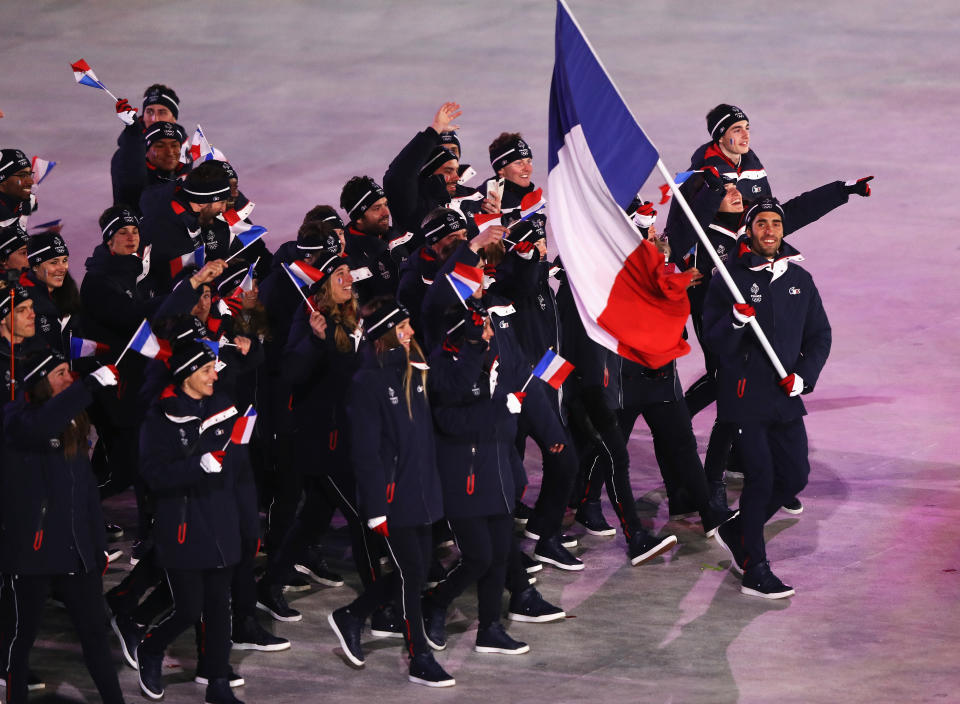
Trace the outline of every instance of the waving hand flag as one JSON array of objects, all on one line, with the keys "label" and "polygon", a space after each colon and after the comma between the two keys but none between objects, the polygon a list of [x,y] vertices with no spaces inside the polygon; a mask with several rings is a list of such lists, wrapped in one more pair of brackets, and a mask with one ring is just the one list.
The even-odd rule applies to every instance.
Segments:
[{"label": "waving hand flag", "polygon": [[473,216],[476,225],[478,229],[478,234],[483,232],[495,225],[501,225],[501,221],[502,213],[498,212],[496,213],[478,213]]},{"label": "waving hand flag", "polygon": [[532,371],[532,375],[540,378],[554,388],[558,390],[574,368],[574,365],[550,349],[546,351],[541,359]]},{"label": "waving hand flag", "polygon": [[114,364],[117,365],[128,350],[133,350],[146,357],[164,361],[170,358],[172,351],[169,342],[156,337],[148,322],[145,318]]},{"label": "waving hand flag", "polygon": [[466,299],[470,298],[481,286],[483,281],[483,271],[479,268],[470,266],[461,262],[456,262],[453,270],[449,273],[445,275],[460,300],[465,303]]},{"label": "waving hand flag", "polygon": [[243,415],[237,419],[234,424],[231,435],[231,441],[235,444],[249,444],[257,417],[257,413],[251,404]]},{"label": "waving hand flag", "polygon": [[109,350],[109,345],[91,340],[70,335],[70,359],[72,360],[99,355]]},{"label": "waving hand flag", "polygon": [[170,261],[170,273],[173,278],[182,270],[190,266],[195,266],[198,270],[203,267],[205,256],[205,247],[202,243],[193,251],[175,258]]},{"label": "waving hand flag", "polygon": [[691,274],[669,273],[657,248],[642,239],[624,211],[659,161],[659,154],[629,110],[563,1],[558,0],[555,45],[555,63],[550,95],[549,160],[550,217],[554,236],[583,325],[592,340],[625,357],[655,369],[690,351],[681,334],[690,309],[685,290]]},{"label": "waving hand flag", "polygon": [[46,177],[53,169],[56,165],[56,161],[49,161],[42,159],[35,155],[32,160],[32,172],[35,185],[41,184]]},{"label": "waving hand flag", "polygon": [[202,127],[198,124],[195,132],[191,139],[188,151],[192,161],[195,164],[215,158],[214,151],[212,147],[207,140],[203,132]]},{"label": "waving hand flag", "polygon": [[95,88],[106,91],[106,87],[99,80],[87,62],[82,58],[71,64],[71,68],[73,69],[76,81],[80,84]]}]

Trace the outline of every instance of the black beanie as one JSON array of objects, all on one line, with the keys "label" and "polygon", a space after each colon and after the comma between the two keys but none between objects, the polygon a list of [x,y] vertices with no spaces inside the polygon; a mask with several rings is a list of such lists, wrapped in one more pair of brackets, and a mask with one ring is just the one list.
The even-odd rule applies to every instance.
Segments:
[{"label": "black beanie", "polygon": [[179,317],[170,330],[169,335],[169,343],[175,351],[180,345],[194,341],[201,338],[209,338],[210,334],[204,323],[198,318],[190,313]]},{"label": "black beanie", "polygon": [[456,145],[457,148],[462,151],[462,147],[456,131],[448,131],[440,133],[439,141],[441,145]]},{"label": "black beanie", "polygon": [[201,340],[194,340],[180,344],[174,351],[168,363],[175,382],[179,384],[208,363],[216,360],[217,356],[209,345]]},{"label": "black beanie", "polygon": [[28,243],[28,237],[26,233],[20,225],[18,219],[8,226],[0,229],[0,260],[6,260],[16,251]]},{"label": "black beanie", "polygon": [[435,146],[427,160],[421,168],[419,172],[421,176],[425,175],[428,176],[433,174],[436,170],[449,161],[458,159],[452,151],[441,146]]},{"label": "black beanie", "polygon": [[428,245],[432,246],[448,235],[467,228],[467,224],[462,214],[450,208],[439,208],[436,213],[422,224],[421,231]]},{"label": "black beanie", "polygon": [[708,113],[706,119],[708,132],[714,142],[718,142],[729,127],[735,123],[743,120],[750,121],[745,113],[738,107],[726,104],[720,104]]},{"label": "black beanie", "polygon": [[489,155],[492,167],[495,172],[514,161],[525,158],[532,158],[532,151],[525,141],[521,138],[517,138],[507,143],[497,146],[491,145],[489,151]]},{"label": "black beanie", "polygon": [[321,258],[324,253],[331,255],[337,255],[341,254],[341,243],[339,238],[336,233],[326,227],[321,227],[319,231],[315,231],[301,239],[297,240],[296,247],[298,254],[301,258],[313,254]]},{"label": "black beanie", "polygon": [[68,249],[64,241],[60,235],[52,232],[46,231],[33,235],[28,238],[27,247],[28,262],[31,267],[36,266],[45,261],[58,257],[70,255]]},{"label": "black beanie", "polygon": [[400,302],[388,302],[368,315],[363,321],[363,326],[366,339],[371,342],[377,340],[402,321],[410,317],[409,312]]},{"label": "black beanie", "polygon": [[743,222],[746,232],[749,237],[752,223],[756,216],[762,212],[774,212],[779,214],[785,225],[784,211],[781,205],[777,199],[773,197],[768,196],[759,199],[745,212]]},{"label": "black beanie", "polygon": [[179,116],[179,99],[175,91],[166,87],[160,88],[153,86],[144,94],[143,108],[144,112],[148,105],[158,104],[167,107],[172,113],[176,120]]},{"label": "black beanie", "polygon": [[343,188],[340,197],[340,205],[348,214],[351,220],[357,220],[370,207],[378,200],[386,196],[381,186],[368,176],[351,178]]},{"label": "black beanie", "polygon": [[23,388],[28,389],[41,381],[58,366],[66,361],[64,356],[59,350],[48,348],[35,354],[20,364],[20,371],[18,375]]},{"label": "black beanie", "polygon": [[128,208],[121,206],[113,206],[106,211],[101,217],[101,221],[107,220],[101,231],[104,244],[108,243],[117,232],[124,227],[130,226],[139,227],[140,222],[136,215]]},{"label": "black beanie", "polygon": [[[0,288],[0,321],[8,316],[13,308],[29,298],[29,295],[24,287],[15,283],[12,287],[5,288]],[[13,301],[11,307],[11,288],[13,289]]]},{"label": "black beanie", "polygon": [[31,168],[31,162],[20,149],[0,149],[0,183],[6,180],[15,173],[25,168]]},{"label": "black beanie", "polygon": [[144,135],[145,144],[147,149],[156,141],[162,139],[174,139],[182,144],[186,139],[186,134],[184,128],[178,124],[162,121],[156,121],[147,130]]},{"label": "black beanie", "polygon": [[226,173],[216,162],[205,162],[195,169],[189,172],[181,187],[187,201],[199,204],[203,204],[224,201],[230,197],[230,185]]}]

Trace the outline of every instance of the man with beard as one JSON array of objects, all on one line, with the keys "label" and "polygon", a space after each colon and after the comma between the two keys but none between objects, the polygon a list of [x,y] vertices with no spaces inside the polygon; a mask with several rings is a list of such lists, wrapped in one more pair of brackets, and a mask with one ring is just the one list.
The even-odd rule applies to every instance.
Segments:
[{"label": "man with beard", "polygon": [[124,158],[115,158],[111,165],[111,174],[115,199],[115,203],[125,205],[135,210],[136,215],[140,212],[141,197],[145,191],[158,185],[174,181],[189,170],[189,166],[180,162],[180,154],[183,143],[186,139],[186,133],[180,125],[172,122],[156,121],[143,132],[145,151],[141,158],[138,151],[130,150],[123,152]]},{"label": "man with beard", "polygon": [[37,208],[36,199],[32,192],[34,182],[30,160],[19,149],[1,149],[0,154],[0,226],[6,226],[18,219],[22,229],[26,231],[28,218]]},{"label": "man with beard", "polygon": [[[719,527],[715,538],[732,556],[731,568],[743,573],[741,593],[776,600],[794,595],[794,590],[773,575],[766,557],[763,524],[806,485],[809,472],[808,447],[803,417],[807,413],[799,396],[811,392],[828,357],[832,339],[831,329],[812,276],[795,263],[804,259],[794,248],[783,242],[785,213],[776,198],[762,198],[747,211],[744,221],[746,233],[729,268],[730,275],[747,302],[737,304],[721,276],[712,279],[704,306],[703,325],[705,342],[718,360],[718,419],[738,426],[738,445],[745,481],[740,503],[740,516]],[[743,329],[754,319],[761,325],[788,374],[780,379],[752,331]]]}]

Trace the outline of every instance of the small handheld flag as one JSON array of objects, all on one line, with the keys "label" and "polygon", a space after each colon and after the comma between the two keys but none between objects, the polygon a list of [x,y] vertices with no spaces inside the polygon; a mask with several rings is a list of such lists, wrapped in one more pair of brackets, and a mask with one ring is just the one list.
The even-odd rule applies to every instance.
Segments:
[{"label": "small handheld flag", "polygon": [[492,226],[501,224],[502,213],[496,212],[498,213],[478,213],[473,217],[479,233],[482,233]]},{"label": "small handheld flag", "polygon": [[118,100],[97,77],[89,65],[84,59],[81,58],[71,64],[77,83],[102,90],[108,94],[115,102]]},{"label": "small handheld flag", "polygon": [[195,164],[215,158],[214,150],[207,140],[203,132],[202,127],[198,124],[195,132],[191,139],[188,151],[192,161]]},{"label": "small handheld flag", "polygon": [[109,345],[80,337],[70,336],[70,359],[72,360],[99,355],[109,351]]},{"label": "small handheld flag", "polygon": [[[531,378],[535,376],[543,380],[555,389],[559,389],[567,377],[574,370],[574,365],[559,355],[555,353],[552,349],[548,349],[532,371]],[[527,384],[524,384],[524,390]]]},{"label": "small handheld flag", "polygon": [[229,261],[255,242],[263,237],[267,232],[267,228],[242,221],[235,226],[231,226],[231,232],[232,238],[237,240],[241,243],[242,247],[226,258],[225,261]]},{"label": "small handheld flag", "polygon": [[323,273],[304,262],[296,261],[289,264],[281,264],[284,270],[310,308],[314,310],[316,309],[305,293],[303,289],[309,287],[323,278]]},{"label": "small handheld flag", "polygon": [[53,169],[56,165],[57,162],[44,160],[37,156],[34,156],[32,160],[32,172],[35,185],[41,184],[46,177]]},{"label": "small handheld flag", "polygon": [[542,193],[542,188],[538,188],[522,197],[520,206],[521,212],[521,220],[525,220],[545,208],[547,202]]},{"label": "small handheld flag", "polygon": [[205,259],[205,247],[202,243],[193,251],[175,258],[170,261],[170,271],[172,278],[184,269],[190,266],[195,266],[198,270],[203,267]]},{"label": "small handheld flag", "polygon": [[461,262],[457,262],[451,272],[445,275],[448,281],[454,290],[458,298],[466,305],[466,300],[472,296],[482,285],[483,279],[483,271],[479,268],[470,266]]},{"label": "small handheld flag", "polygon": [[54,228],[62,224],[62,219],[58,219],[35,225],[30,226],[28,231],[32,234],[48,230]]},{"label": "small handheld flag", "polygon": [[114,364],[118,365],[127,350],[133,350],[146,357],[166,361],[171,356],[172,352],[169,342],[156,337],[148,322],[145,318]]},{"label": "small handheld flag", "polygon": [[242,445],[249,444],[257,418],[257,413],[251,404],[243,415],[237,419],[234,424],[230,439],[232,443]]}]

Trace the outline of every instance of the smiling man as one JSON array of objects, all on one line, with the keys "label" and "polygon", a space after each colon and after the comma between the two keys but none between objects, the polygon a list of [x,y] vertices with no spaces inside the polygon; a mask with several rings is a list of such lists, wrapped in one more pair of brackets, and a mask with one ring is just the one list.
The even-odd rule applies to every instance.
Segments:
[{"label": "smiling man", "polygon": [[[818,292],[809,273],[795,264],[804,258],[784,240],[784,210],[775,198],[762,198],[747,211],[744,221],[746,232],[728,270],[746,302],[736,304],[722,277],[713,277],[706,299],[703,319],[705,343],[718,360],[718,421],[736,425],[744,479],[739,516],[718,529],[717,540],[732,556],[732,568],[743,573],[741,593],[771,599],[793,596],[795,590],[781,582],[771,571],[766,553],[763,532],[764,523],[806,485],[809,471],[807,438],[803,421],[806,410],[799,396],[812,391],[831,349],[831,329]],[[746,329],[754,318],[760,325],[789,375],[781,380],[752,332]]]},{"label": "smiling man", "polygon": [[719,104],[708,113],[706,119],[708,131],[712,141],[700,146],[691,157],[690,170],[697,170],[709,165],[715,167],[720,175],[735,182],[738,189],[746,199],[755,200],[763,196],[769,196],[771,192],[765,169],[757,156],[750,146],[750,123],[746,114],[737,105]]},{"label": "smiling man", "polygon": [[21,227],[25,230],[27,226],[27,220],[30,214],[36,210],[36,199],[32,193],[34,182],[30,160],[18,149],[1,149],[0,154],[0,223],[8,224],[8,222],[18,217]]}]

